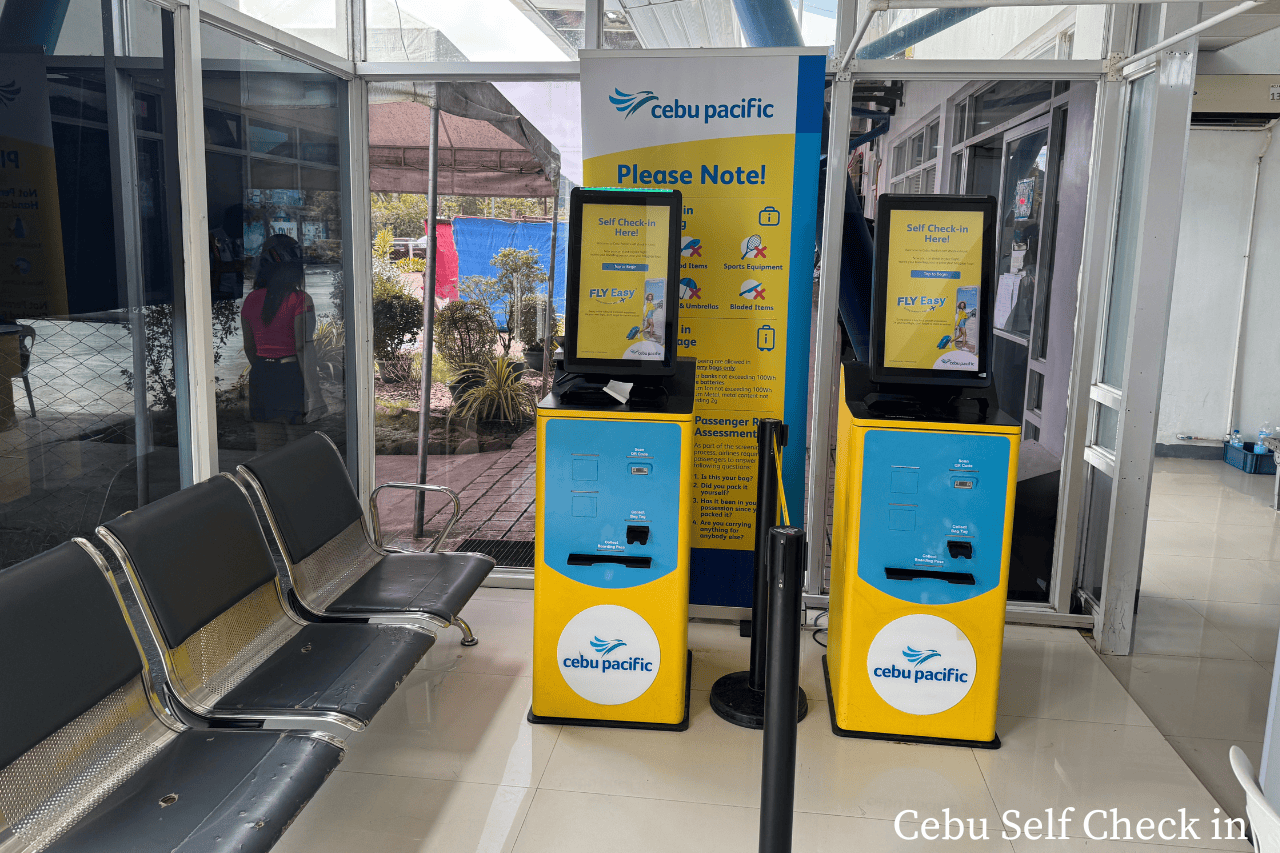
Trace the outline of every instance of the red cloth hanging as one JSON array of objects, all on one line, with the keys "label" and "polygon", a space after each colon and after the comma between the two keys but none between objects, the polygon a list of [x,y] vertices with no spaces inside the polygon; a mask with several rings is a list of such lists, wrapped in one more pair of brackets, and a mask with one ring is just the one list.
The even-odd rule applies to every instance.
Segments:
[{"label": "red cloth hanging", "polygon": [[436,297],[442,299],[458,299],[458,283],[459,261],[457,250],[454,242],[451,223],[436,223],[437,246],[436,251]]}]

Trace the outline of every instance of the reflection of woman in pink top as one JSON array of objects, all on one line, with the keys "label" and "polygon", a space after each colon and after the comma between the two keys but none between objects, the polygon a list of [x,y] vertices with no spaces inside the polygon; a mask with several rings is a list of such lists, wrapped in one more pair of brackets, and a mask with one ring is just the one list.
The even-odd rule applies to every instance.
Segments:
[{"label": "reflection of woman in pink top", "polygon": [[245,352],[251,367],[249,381],[249,416],[254,425],[258,451],[266,451],[302,436],[307,412],[302,360],[305,342],[315,333],[315,312],[312,300],[302,289],[304,278],[302,252],[295,239],[278,233],[264,241],[258,261],[254,290],[246,297],[241,310]]}]

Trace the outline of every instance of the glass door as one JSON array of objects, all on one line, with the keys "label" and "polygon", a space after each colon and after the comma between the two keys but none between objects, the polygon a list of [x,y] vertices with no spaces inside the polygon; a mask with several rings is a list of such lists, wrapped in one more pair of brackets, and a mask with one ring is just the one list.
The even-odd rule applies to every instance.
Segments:
[{"label": "glass door", "polygon": [[1047,276],[1041,273],[1047,265],[1049,241],[1043,227],[1044,212],[1048,206],[1050,147],[1049,116],[1044,116],[1006,133],[1004,138],[999,199],[997,286],[993,315],[995,334],[993,342],[994,378],[1002,409],[1020,421],[1023,415],[1036,289]]}]

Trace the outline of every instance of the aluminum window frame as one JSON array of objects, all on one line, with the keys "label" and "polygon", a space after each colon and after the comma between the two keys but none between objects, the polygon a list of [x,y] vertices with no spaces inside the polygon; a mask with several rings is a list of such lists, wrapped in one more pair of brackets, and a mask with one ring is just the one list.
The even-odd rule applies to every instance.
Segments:
[{"label": "aluminum window frame", "polygon": [[[368,173],[368,82],[390,80],[576,81],[581,78],[578,62],[374,63],[366,62],[363,0],[348,0],[348,57],[339,56],[212,0],[147,0],[174,12],[180,152],[187,154],[204,148],[199,25],[205,22],[349,82],[347,88],[347,135],[339,142],[348,228],[344,257],[351,307],[347,369],[357,377],[348,387],[348,461],[363,501],[372,488],[373,434],[371,320],[371,230],[367,180],[359,179]],[[1156,55],[1119,77],[1110,61],[1057,59],[939,60],[855,60],[837,73],[838,58],[828,62],[834,97],[846,97],[855,79],[992,81],[1013,79],[1078,80],[1098,83],[1089,196],[1076,323],[1083,331],[1073,353],[1067,437],[1050,602],[1045,607],[1009,606],[1012,620],[1090,626],[1093,618],[1069,613],[1080,519],[1079,509],[1085,464],[1104,470],[1106,455],[1087,445],[1097,342],[1097,274],[1109,261],[1111,215],[1118,184],[1104,165],[1124,139],[1116,119],[1123,116],[1125,82],[1164,61]],[[208,290],[208,271],[200,263],[187,263],[177,297],[179,317],[188,333],[178,346],[188,412],[179,425],[192,447],[183,462],[183,486],[205,479],[217,470],[213,406],[211,318],[205,301],[188,297]],[[837,372],[835,312],[840,262],[840,236],[826,229],[819,283],[815,352],[830,352],[831,358],[816,358],[810,400],[809,447],[827,448],[833,424]],[[182,250],[186,258],[202,258],[207,227],[204,157],[182,156],[178,180],[181,191]],[[935,189],[953,185],[956,153],[974,142],[972,137],[955,144],[950,113],[940,117]],[[829,482],[827,465],[810,465],[806,527],[824,530]],[[1133,5],[1112,5],[1107,24],[1107,53],[1123,55],[1132,43]],[[836,46],[850,44],[857,26],[857,0],[840,0],[837,19]],[[829,182],[824,200],[824,222],[837,221],[843,210],[844,182]],[[806,582],[806,602],[826,605],[820,569]],[[832,122],[830,139],[843,146],[850,120],[838,111]],[[824,566],[825,536],[810,536],[810,566]],[[588,0],[587,10],[600,14],[601,0]],[[1047,113],[1065,96],[1058,95],[1042,107]],[[1166,14],[1165,33],[1179,16]],[[664,50],[646,50],[644,56],[662,57]],[[73,66],[74,57],[61,57],[60,64]]]}]

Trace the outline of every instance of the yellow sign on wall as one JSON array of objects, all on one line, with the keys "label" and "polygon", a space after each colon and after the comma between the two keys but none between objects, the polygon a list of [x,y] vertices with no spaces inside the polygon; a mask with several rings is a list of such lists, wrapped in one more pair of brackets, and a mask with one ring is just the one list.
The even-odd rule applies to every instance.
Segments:
[{"label": "yellow sign on wall", "polygon": [[578,300],[577,353],[579,358],[662,360],[665,349],[666,294],[670,213],[667,207],[651,206],[586,204],[583,209],[581,268]]},{"label": "yellow sign on wall", "polygon": [[890,368],[963,370],[978,371],[983,232],[983,212],[975,211],[898,210],[891,218],[887,264],[884,366]]},{"label": "yellow sign on wall", "polygon": [[582,82],[584,175],[586,185],[632,189],[679,189],[682,195],[679,322],[676,331],[677,355],[697,358],[694,434],[691,601],[696,604],[751,606],[756,486],[756,430],[760,418],[778,418],[789,424],[795,448],[784,455],[783,485],[793,505],[803,500],[804,436],[810,376],[809,348],[818,170],[821,143],[825,51],[800,47],[794,52],[764,54],[725,50],[670,52],[662,57],[618,56],[616,51],[584,51]]}]

